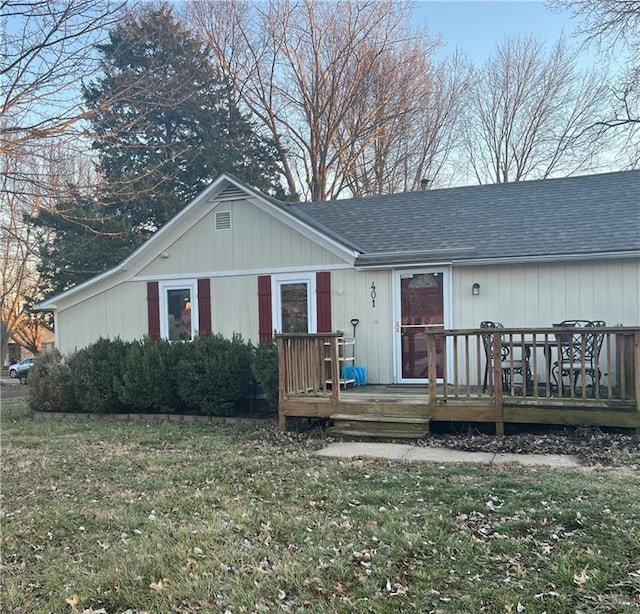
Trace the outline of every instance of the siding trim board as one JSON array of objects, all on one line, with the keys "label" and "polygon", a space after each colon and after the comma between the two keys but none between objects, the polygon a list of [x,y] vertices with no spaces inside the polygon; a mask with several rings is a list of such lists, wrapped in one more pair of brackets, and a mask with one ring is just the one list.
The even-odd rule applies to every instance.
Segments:
[{"label": "siding trim board", "polygon": [[[318,269],[306,265],[298,267],[283,267],[264,269],[252,269],[233,271],[212,271],[186,272],[181,275],[185,278],[199,278],[203,277],[212,278],[222,278],[247,276],[251,277],[271,274],[276,275],[303,274],[312,274]],[[175,280],[175,274],[168,274],[162,275],[158,274],[132,277],[131,281],[145,282],[150,281]],[[324,271],[350,270],[355,269],[351,265],[345,264],[330,264],[321,266]]]}]

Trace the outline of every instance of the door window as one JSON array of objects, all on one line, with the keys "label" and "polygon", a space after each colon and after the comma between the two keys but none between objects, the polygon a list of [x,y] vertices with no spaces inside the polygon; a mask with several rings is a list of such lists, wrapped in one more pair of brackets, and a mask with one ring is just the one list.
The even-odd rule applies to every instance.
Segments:
[{"label": "door window", "polygon": [[280,299],[281,307],[282,333],[309,333],[308,288],[306,283],[289,283],[280,285]]},{"label": "door window", "polygon": [[316,332],[316,312],[314,296],[315,296],[315,285],[312,278],[274,279],[275,286],[273,310],[276,330],[283,333],[300,333],[304,334]]}]

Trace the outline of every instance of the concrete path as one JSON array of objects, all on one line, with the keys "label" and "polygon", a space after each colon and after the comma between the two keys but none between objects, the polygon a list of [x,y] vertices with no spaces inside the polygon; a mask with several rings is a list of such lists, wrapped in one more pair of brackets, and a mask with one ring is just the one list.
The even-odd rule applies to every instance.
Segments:
[{"label": "concrete path", "polygon": [[490,465],[497,465],[518,464],[524,466],[564,468],[572,468],[581,467],[580,463],[575,457],[564,455],[512,454],[508,453],[468,452],[436,447],[421,447],[403,444],[365,442],[336,442],[315,453],[319,456],[346,458],[362,457],[388,459],[408,461],[424,461],[438,463],[468,463]]}]

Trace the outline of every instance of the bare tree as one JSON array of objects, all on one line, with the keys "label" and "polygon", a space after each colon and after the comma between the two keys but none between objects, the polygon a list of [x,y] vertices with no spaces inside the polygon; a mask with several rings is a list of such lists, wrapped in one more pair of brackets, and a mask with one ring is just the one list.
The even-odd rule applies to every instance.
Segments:
[{"label": "bare tree", "polygon": [[212,48],[222,72],[234,85],[244,103],[263,123],[280,149],[288,155],[285,171],[290,191],[315,200],[334,198],[346,190],[358,193],[388,189],[399,184],[384,177],[389,169],[379,170],[377,180],[361,175],[364,164],[377,156],[377,164],[394,162],[393,157],[382,153],[401,124],[409,125],[432,90],[432,72],[428,58],[437,45],[424,31],[409,27],[410,6],[407,2],[375,1],[348,1],[331,3],[309,0],[298,2],[279,0],[265,4],[248,0],[212,3],[205,0],[195,0],[188,5],[190,19]]},{"label": "bare tree", "polygon": [[66,195],[70,181],[78,182],[81,178],[60,159],[61,152],[73,149],[73,159],[89,150],[91,144],[84,134],[87,111],[82,107],[80,80],[93,72],[97,60],[93,46],[104,38],[108,28],[118,20],[126,9],[125,0],[95,2],[91,0],[0,0],[3,30],[1,39],[0,76],[2,87],[0,94],[0,226],[2,281],[0,308],[2,340],[1,357],[4,362],[9,337],[35,353],[39,348],[39,316],[31,314],[30,307],[41,291],[36,264],[36,248],[38,239],[26,216],[34,215],[39,207],[50,206],[52,199]]},{"label": "bare tree", "polygon": [[616,69],[617,80],[612,89],[611,105],[605,116],[594,123],[594,129],[601,134],[607,133],[607,139],[617,139],[621,144],[621,150],[627,152],[629,165],[636,168],[640,161],[640,0],[551,0],[550,5],[558,9],[568,10],[580,21],[576,32],[586,38],[586,44],[595,44],[605,57],[612,59],[614,67],[624,65],[623,69]]},{"label": "bare tree", "polygon": [[[126,4],[124,0],[94,2],[90,0],[0,0],[0,11],[3,17],[2,58],[0,65],[0,77],[3,86],[0,95],[0,155],[6,159],[47,157],[45,150],[63,140],[70,146],[89,149],[89,143],[82,139],[82,120],[87,119],[87,112],[82,106],[80,80],[94,71],[96,59],[93,46],[106,35],[106,30],[122,16]],[[25,182],[42,183],[33,165],[4,164],[2,173],[10,172],[26,186]]]},{"label": "bare tree", "polygon": [[467,120],[465,128],[465,146],[466,156],[478,182],[504,182],[588,172],[596,167],[599,148],[596,134],[589,129],[602,110],[602,102],[607,93],[605,78],[593,71],[580,71],[577,66],[577,52],[569,49],[562,38],[547,53],[542,43],[531,37],[518,37],[504,40],[485,64],[476,70],[467,108]]},{"label": "bare tree", "polygon": [[637,48],[640,41],[640,0],[551,0],[549,4],[559,9],[571,11],[574,17],[578,17],[582,19],[580,30],[582,34],[595,41],[607,45],[612,44],[616,39],[621,38],[628,44]]},{"label": "bare tree", "polygon": [[[45,148],[46,156],[13,158],[7,157],[5,164],[8,171],[1,176],[3,197],[0,218],[0,320],[2,328],[1,363],[5,360],[9,339],[35,354],[41,350],[43,325],[47,322],[47,316],[32,311],[33,304],[42,298],[42,281],[38,266],[38,250],[40,242],[49,240],[48,235],[36,230],[29,220],[41,210],[53,207],[56,198],[66,191],[71,183],[88,184],[94,181],[85,175],[92,175],[92,169],[83,158],[78,158],[75,153],[53,145]],[[28,178],[23,181],[15,179],[15,175],[24,175]],[[36,184],[30,180],[35,175],[41,179]],[[21,166],[20,170],[14,170],[10,165]]]},{"label": "bare tree", "polygon": [[[353,122],[345,131],[346,138],[353,140],[355,152],[348,174],[350,192],[357,196],[417,190],[426,178],[430,184],[438,182],[459,140],[463,97],[469,85],[469,65],[463,57],[457,54],[436,65],[427,63],[424,57],[415,57],[413,62],[401,61],[393,72],[381,67],[380,74],[376,75],[377,86],[383,91],[393,89],[387,86],[387,79],[400,85],[391,106],[405,110],[389,120],[379,122],[380,128],[369,142],[362,143],[357,134],[357,122]],[[365,98],[363,104],[370,104]]]}]

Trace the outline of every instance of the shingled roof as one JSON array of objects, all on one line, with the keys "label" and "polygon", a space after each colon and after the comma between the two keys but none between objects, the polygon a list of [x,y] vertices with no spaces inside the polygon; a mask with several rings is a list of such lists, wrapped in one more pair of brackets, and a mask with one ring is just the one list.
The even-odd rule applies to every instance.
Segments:
[{"label": "shingled roof", "polygon": [[357,264],[361,266],[404,264],[414,262],[468,261],[501,259],[569,257],[622,254],[640,255],[640,170],[553,179],[439,189],[370,197],[285,205],[287,210],[303,221],[360,253]]}]

